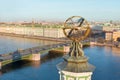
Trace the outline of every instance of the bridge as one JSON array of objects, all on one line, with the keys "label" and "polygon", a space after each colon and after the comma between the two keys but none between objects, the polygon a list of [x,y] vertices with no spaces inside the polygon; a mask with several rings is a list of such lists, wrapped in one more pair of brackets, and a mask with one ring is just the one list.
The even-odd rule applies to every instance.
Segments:
[{"label": "bridge", "polygon": [[16,51],[11,53],[1,54],[0,55],[0,68],[1,70],[3,65],[4,66],[10,63],[21,60],[25,59],[34,60],[40,60],[40,52],[47,50],[54,49],[52,48],[57,48],[65,46],[67,46],[71,43],[57,43],[59,44],[47,45],[41,46],[29,48],[28,49],[20,50],[20,49]]}]

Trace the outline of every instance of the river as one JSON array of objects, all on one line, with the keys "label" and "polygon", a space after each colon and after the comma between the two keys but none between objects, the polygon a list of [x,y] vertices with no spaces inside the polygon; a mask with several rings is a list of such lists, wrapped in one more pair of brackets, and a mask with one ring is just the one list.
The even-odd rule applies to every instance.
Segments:
[{"label": "river", "polygon": [[[19,61],[8,65],[1,71],[0,80],[59,80],[59,75],[58,71],[56,67],[56,65],[62,61],[64,61],[63,60],[62,56],[54,57],[53,58],[48,56],[49,57],[44,60],[38,61],[37,62],[23,61]],[[89,47],[84,48],[85,55],[89,57],[89,63],[93,64],[96,67],[94,73],[93,71],[92,80],[120,80],[120,49],[116,48],[108,47],[92,46],[91,46]]]}]

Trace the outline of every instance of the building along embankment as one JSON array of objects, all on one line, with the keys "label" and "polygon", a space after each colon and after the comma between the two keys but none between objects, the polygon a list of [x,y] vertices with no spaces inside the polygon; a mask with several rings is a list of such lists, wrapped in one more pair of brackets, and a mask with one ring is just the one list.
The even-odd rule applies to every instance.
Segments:
[{"label": "building along embankment", "polygon": [[5,27],[0,26],[0,35],[13,36],[18,37],[22,37],[34,39],[41,39],[45,40],[60,41],[66,41],[63,31],[61,28],[48,28],[34,27],[35,28],[29,27],[13,27],[15,26],[9,27],[7,27],[3,26]]}]

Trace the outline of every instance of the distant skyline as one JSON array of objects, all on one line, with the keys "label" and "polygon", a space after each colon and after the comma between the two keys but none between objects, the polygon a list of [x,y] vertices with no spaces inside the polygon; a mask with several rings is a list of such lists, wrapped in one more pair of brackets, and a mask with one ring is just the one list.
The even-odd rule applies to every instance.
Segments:
[{"label": "distant skyline", "polygon": [[3,21],[31,21],[32,19],[32,18],[39,21],[39,20],[52,21],[63,21],[67,19],[69,17],[75,15],[81,16],[90,21],[108,21],[112,20],[114,21],[119,20],[120,22],[120,0],[0,0],[0,22]]}]

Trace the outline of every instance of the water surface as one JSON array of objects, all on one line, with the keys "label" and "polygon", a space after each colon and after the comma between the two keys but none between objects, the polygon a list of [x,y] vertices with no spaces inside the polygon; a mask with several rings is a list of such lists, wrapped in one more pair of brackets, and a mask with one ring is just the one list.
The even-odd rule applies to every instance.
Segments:
[{"label": "water surface", "polygon": [[[58,71],[56,67],[56,66],[58,63],[63,61],[62,56],[54,57],[53,58],[48,56],[46,57],[40,61],[35,62],[27,61],[19,61],[8,65],[4,67],[3,68],[1,72],[0,70],[0,80],[59,80],[59,76]],[[92,79],[93,80],[120,80],[120,49],[112,47],[106,47],[92,46],[90,47],[84,48],[85,56],[86,54],[89,58],[89,63],[93,64],[96,68],[93,74]],[[54,44],[57,42],[50,41],[38,40],[34,39],[20,38],[16,37],[0,36],[0,54],[2,54],[14,51],[20,48],[21,49],[32,48],[30,47],[41,46],[50,44]]]},{"label": "water surface", "polygon": [[[8,66],[9,68],[4,69],[3,73],[2,71],[1,73],[0,80],[59,80],[59,74],[57,69],[56,66],[58,63],[63,61],[62,57],[60,56],[56,57],[58,58],[50,58],[52,57],[47,58],[44,60],[42,60],[38,62],[28,62],[30,61],[25,62],[21,61],[13,64],[12,66]],[[85,56],[86,54],[89,58],[89,63],[93,64],[96,68],[93,74],[92,79],[93,80],[120,80],[120,49],[107,47],[99,47],[93,46],[95,47],[90,47],[84,48]]]}]

